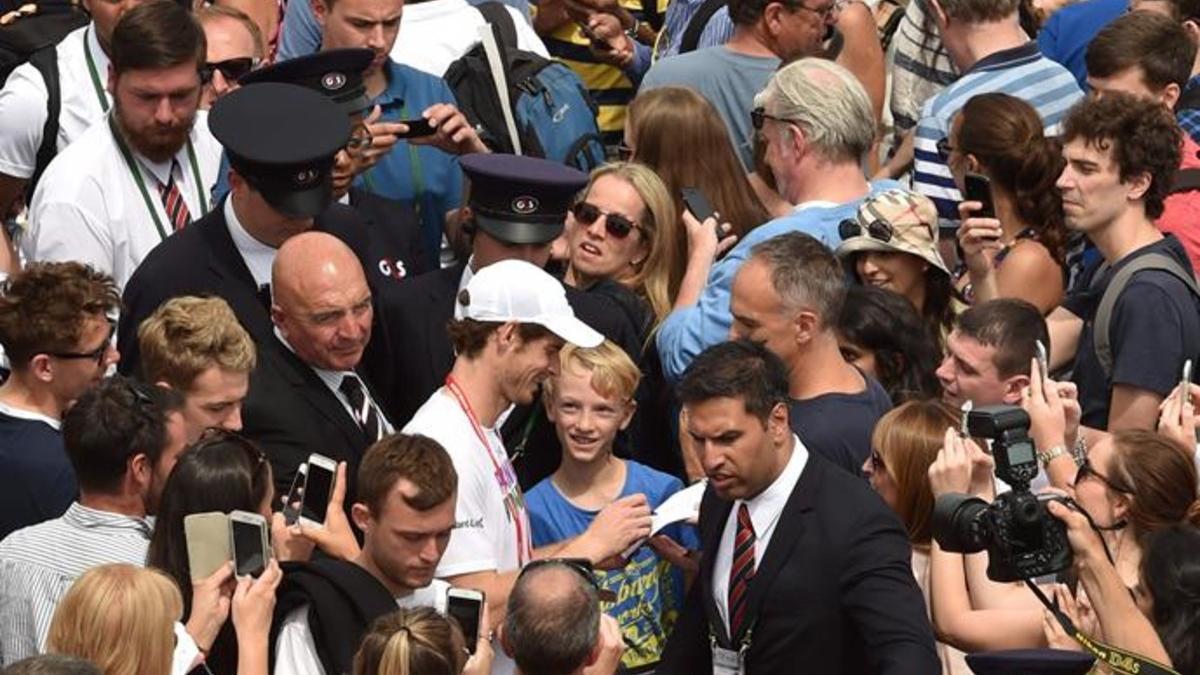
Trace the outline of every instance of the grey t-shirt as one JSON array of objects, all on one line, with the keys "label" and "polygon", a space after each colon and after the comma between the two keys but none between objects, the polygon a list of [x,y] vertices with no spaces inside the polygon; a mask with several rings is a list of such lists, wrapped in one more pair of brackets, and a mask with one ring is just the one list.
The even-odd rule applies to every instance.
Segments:
[{"label": "grey t-shirt", "polygon": [[750,117],[754,96],[763,89],[780,64],[779,58],[755,56],[737,53],[724,46],[717,46],[667,58],[659,61],[648,71],[641,85],[642,91],[665,86],[686,86],[695,89],[714,106],[723,119],[729,131],[734,147],[747,170],[752,169],[752,144],[753,132]]}]

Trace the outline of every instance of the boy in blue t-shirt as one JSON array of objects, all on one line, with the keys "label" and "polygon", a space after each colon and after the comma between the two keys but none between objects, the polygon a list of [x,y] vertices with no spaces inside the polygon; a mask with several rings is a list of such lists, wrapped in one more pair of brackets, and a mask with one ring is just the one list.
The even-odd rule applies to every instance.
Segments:
[{"label": "boy in blue t-shirt", "polygon": [[[679,479],[638,463],[615,457],[612,449],[617,433],[629,424],[636,407],[633,397],[641,374],[623,350],[607,340],[595,349],[583,349],[568,344],[561,350],[559,374],[547,382],[544,399],[549,419],[554,422],[563,450],[560,468],[526,494],[534,547],[545,546],[583,534],[602,508],[621,498],[643,493],[652,510],[683,487]],[[605,612],[617,619],[631,647],[624,652],[623,665],[630,669],[657,663],[685,598],[684,573],[646,545],[637,548],[623,568],[596,572],[602,587],[615,593],[616,601],[601,605]],[[694,527],[675,523],[661,532],[691,551],[699,547]]]}]

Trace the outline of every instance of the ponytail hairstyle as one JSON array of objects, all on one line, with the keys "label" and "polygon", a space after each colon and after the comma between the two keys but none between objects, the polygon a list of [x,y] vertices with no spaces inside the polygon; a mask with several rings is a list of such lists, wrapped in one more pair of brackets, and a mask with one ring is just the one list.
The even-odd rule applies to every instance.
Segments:
[{"label": "ponytail hairstyle", "polygon": [[993,183],[1013,195],[1016,211],[1020,217],[1034,228],[1036,240],[1048,249],[1053,259],[1061,265],[1064,261],[1067,233],[1060,192],[1055,184],[1065,165],[1060,142],[1044,135],[1042,121],[1036,110],[1023,100],[1003,93],[988,93],[971,97],[959,113],[961,121],[955,144],[959,154],[974,156]]},{"label": "ponytail hairstyle", "polygon": [[466,661],[465,641],[458,624],[428,607],[407,608],[381,617],[375,621],[361,643],[353,663],[353,675],[460,675]]},{"label": "ponytail hairstyle", "polygon": [[[1153,608],[1150,618],[1176,670],[1182,673],[1200,673],[1200,642],[1195,638],[1200,631],[1200,530],[1193,525],[1171,525],[1150,536],[1143,561],[1142,578],[1145,588],[1153,599]],[[1192,505],[1189,521],[1196,523],[1196,513],[1200,508],[1200,501]]]},{"label": "ponytail hairstyle", "polygon": [[1175,441],[1154,432],[1139,430],[1126,430],[1113,433],[1114,451],[1110,468],[1110,479],[1115,487],[1132,496],[1126,518],[1137,536],[1143,551],[1148,537],[1156,531],[1181,523],[1200,524],[1200,506],[1196,505],[1197,487],[1197,474],[1192,452]]}]

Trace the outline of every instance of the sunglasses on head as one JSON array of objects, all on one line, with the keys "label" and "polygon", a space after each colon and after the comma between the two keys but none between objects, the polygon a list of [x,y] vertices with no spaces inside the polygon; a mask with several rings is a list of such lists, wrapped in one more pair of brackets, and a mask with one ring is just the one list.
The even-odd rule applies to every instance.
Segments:
[{"label": "sunglasses on head", "polygon": [[626,238],[635,229],[642,229],[637,224],[627,217],[621,214],[604,211],[595,205],[585,201],[577,202],[572,208],[571,212],[576,220],[585,227],[590,226],[596,222],[601,216],[605,216],[605,228],[608,234],[618,239]]},{"label": "sunglasses on head", "polygon": [[211,427],[204,430],[198,439],[191,447],[195,450],[221,444],[230,444],[242,450],[253,466],[257,467],[267,460],[263,451],[247,438],[235,432],[217,428]]},{"label": "sunglasses on head", "polygon": [[235,82],[253,70],[257,65],[257,60],[251,57],[239,57],[216,62],[205,63],[201,70],[201,79],[206,83],[211,81],[214,73],[220,72],[227,82]]},{"label": "sunglasses on head", "polygon": [[[894,234],[893,226],[885,221],[878,219],[871,221],[865,229],[867,236],[882,242],[890,242]],[[858,219],[846,219],[839,223],[838,231],[842,241],[863,235],[864,229]]]}]

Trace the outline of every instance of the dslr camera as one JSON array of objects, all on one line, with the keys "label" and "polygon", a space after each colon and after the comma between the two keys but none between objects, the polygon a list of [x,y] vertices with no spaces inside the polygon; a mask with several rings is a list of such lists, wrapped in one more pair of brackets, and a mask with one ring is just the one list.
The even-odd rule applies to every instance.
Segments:
[{"label": "dslr camera", "polygon": [[966,430],[971,437],[991,439],[996,476],[1011,487],[1011,491],[1001,494],[990,504],[981,499],[963,494],[944,494],[936,500],[932,521],[933,536],[944,550],[964,554],[987,550],[989,555],[988,577],[994,581],[1008,582],[1048,575],[1069,567],[1072,561],[1072,552],[1067,538],[1065,524],[1047,512],[1046,502],[1051,500],[1068,501],[1058,496],[1037,496],[1030,492],[1030,483],[1037,475],[1039,468],[1034,445],[1028,434],[1030,419],[1024,410],[1016,406],[1000,405],[977,408],[967,413]]}]

